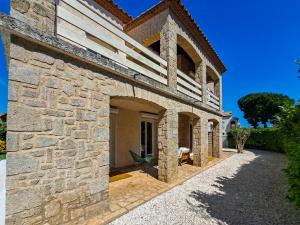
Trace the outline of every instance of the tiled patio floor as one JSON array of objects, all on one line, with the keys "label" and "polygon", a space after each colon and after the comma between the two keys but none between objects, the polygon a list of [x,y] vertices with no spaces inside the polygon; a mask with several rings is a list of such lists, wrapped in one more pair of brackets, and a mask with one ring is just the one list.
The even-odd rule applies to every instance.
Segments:
[{"label": "tiled patio floor", "polygon": [[229,152],[224,152],[222,158],[217,159],[215,158],[210,160],[207,166],[203,167],[196,167],[188,164],[184,164],[181,166],[179,166],[178,176],[177,180],[171,183],[165,183],[160,181],[156,179],[157,175],[157,171],[153,168],[146,173],[139,167],[133,167],[116,171],[118,175],[114,175],[113,179],[111,179],[115,181],[109,183],[110,211],[101,216],[94,218],[87,223],[90,225],[96,225],[105,224],[127,212],[131,209],[136,207],[142,204],[156,196],[168,190],[177,185],[182,183],[188,179],[229,157],[235,153]]}]

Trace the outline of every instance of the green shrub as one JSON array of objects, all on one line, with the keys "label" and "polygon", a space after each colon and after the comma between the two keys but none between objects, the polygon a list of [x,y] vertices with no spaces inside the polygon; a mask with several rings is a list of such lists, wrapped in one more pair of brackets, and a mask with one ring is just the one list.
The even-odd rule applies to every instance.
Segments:
[{"label": "green shrub", "polygon": [[283,140],[282,135],[279,128],[260,128],[256,129],[251,129],[251,133],[249,138],[246,143],[246,148],[253,149],[258,149],[272,151],[279,152],[283,152]]},{"label": "green shrub", "polygon": [[5,141],[1,140],[0,141],[0,154],[3,153],[5,153],[6,147],[6,145]]},{"label": "green shrub", "polygon": [[6,141],[6,123],[5,122],[1,122],[0,120],[0,140]]},{"label": "green shrub", "polygon": [[285,171],[287,175],[289,184],[289,199],[295,202],[300,209],[300,107],[298,106],[293,109],[289,109],[289,111],[281,123],[281,129],[283,141],[283,147],[288,159],[288,166]]},{"label": "green shrub", "polygon": [[[245,147],[245,148],[266,150],[278,152],[283,152],[283,139],[279,128],[260,128],[254,129],[256,128],[251,128],[250,131],[250,136],[246,142]],[[233,137],[232,132],[230,132],[228,136],[229,147],[234,148],[235,148],[234,138]]]}]

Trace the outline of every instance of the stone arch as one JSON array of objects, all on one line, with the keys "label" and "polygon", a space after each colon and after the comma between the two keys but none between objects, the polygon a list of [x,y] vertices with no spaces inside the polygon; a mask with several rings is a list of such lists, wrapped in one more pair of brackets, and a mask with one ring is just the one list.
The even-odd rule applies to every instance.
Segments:
[{"label": "stone arch", "polygon": [[[178,166],[177,159],[177,132],[173,132],[177,129],[178,118],[175,109],[167,109],[163,107],[155,102],[147,99],[144,95],[140,95],[145,97],[119,96],[114,96],[110,97],[110,103],[111,107],[118,108],[124,108],[137,111],[142,114],[148,119],[144,121],[148,121],[149,118],[155,120],[155,129],[156,137],[155,144],[157,148],[155,151],[157,155],[154,156],[158,158],[158,179],[165,182],[169,182],[176,179]],[[126,120],[123,124],[130,127],[124,135],[130,136],[134,136],[134,129],[139,129],[138,133],[140,132],[143,124],[142,115],[140,117],[141,120],[139,120],[140,126],[131,126],[130,118],[132,118],[133,114],[129,115],[131,116],[126,115]],[[142,147],[142,143],[140,143],[139,147]],[[139,149],[141,152],[146,150]],[[141,131],[138,135],[142,135]],[[124,143],[129,143],[127,142],[121,142]]]},{"label": "stone arch", "polygon": [[191,112],[187,112],[183,111],[185,112],[179,112],[178,115],[178,142],[179,146],[177,147],[185,147],[189,148],[192,153],[193,157],[193,164],[196,166],[202,166],[204,163],[204,159],[203,154],[204,154],[202,146],[203,144],[201,133],[201,126],[202,126],[200,117],[197,115]]},{"label": "stone arch", "polygon": [[190,42],[190,41],[185,38],[179,34],[177,34],[177,43],[180,47],[184,49],[187,54],[188,54],[195,64],[196,65],[201,63],[202,62],[202,58],[201,57],[197,52],[196,50]]}]

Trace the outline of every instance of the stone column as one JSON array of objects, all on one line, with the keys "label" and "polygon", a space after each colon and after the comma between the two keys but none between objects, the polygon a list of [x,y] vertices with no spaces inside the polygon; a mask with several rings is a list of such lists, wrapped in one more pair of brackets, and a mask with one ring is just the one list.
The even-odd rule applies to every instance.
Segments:
[{"label": "stone column", "polygon": [[202,153],[203,147],[202,149],[201,130],[201,119],[199,118],[195,119],[194,118],[193,125],[193,165],[198,166],[202,166]]},{"label": "stone column", "polygon": [[178,142],[178,116],[177,112],[173,109],[169,109],[161,114],[161,118],[158,124],[158,152],[159,158],[158,163],[159,167],[158,174],[158,179],[165,182],[170,182],[177,178],[178,168],[178,160],[177,156]]},{"label": "stone column", "polygon": [[167,62],[168,84],[171,91],[173,92],[177,92],[177,35],[175,27],[175,23],[170,14],[168,17],[165,24],[164,25],[160,34],[160,51],[161,57],[167,61]]},{"label": "stone column", "polygon": [[200,82],[202,86],[202,101],[205,105],[207,102],[207,79],[206,74],[207,72],[206,67],[206,63],[203,61],[202,61],[197,70],[199,70],[200,75],[201,74],[200,78]]},{"label": "stone column", "polygon": [[38,0],[11,0],[11,8],[10,15],[24,22],[45,32],[50,34],[54,34],[55,30],[55,21],[56,13],[55,4],[55,0],[46,0],[42,1]]},{"label": "stone column", "polygon": [[222,143],[221,126],[220,122],[222,121],[214,121],[213,136],[213,153],[212,151],[213,157],[219,158],[221,154],[222,148]]},{"label": "stone column", "polygon": [[201,166],[203,166],[207,164],[208,162],[208,120],[205,118],[200,118],[201,122],[200,121],[201,125]]}]

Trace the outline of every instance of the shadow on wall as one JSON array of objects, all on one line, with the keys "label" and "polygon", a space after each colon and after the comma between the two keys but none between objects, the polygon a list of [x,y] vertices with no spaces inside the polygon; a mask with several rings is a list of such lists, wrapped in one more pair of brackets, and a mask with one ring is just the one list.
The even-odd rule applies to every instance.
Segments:
[{"label": "shadow on wall", "polygon": [[273,153],[257,151],[252,152],[257,156],[252,162],[241,167],[235,176],[232,178],[219,177],[215,182],[214,187],[218,190],[210,195],[201,191],[192,191],[189,196],[192,201],[186,200],[190,207],[190,210],[205,214],[209,214],[220,222],[220,224],[239,225],[264,225],[268,224],[273,225],[293,225],[300,224],[300,210],[297,210],[286,198],[288,188],[285,176],[282,170],[286,163],[285,156],[278,153]]}]

